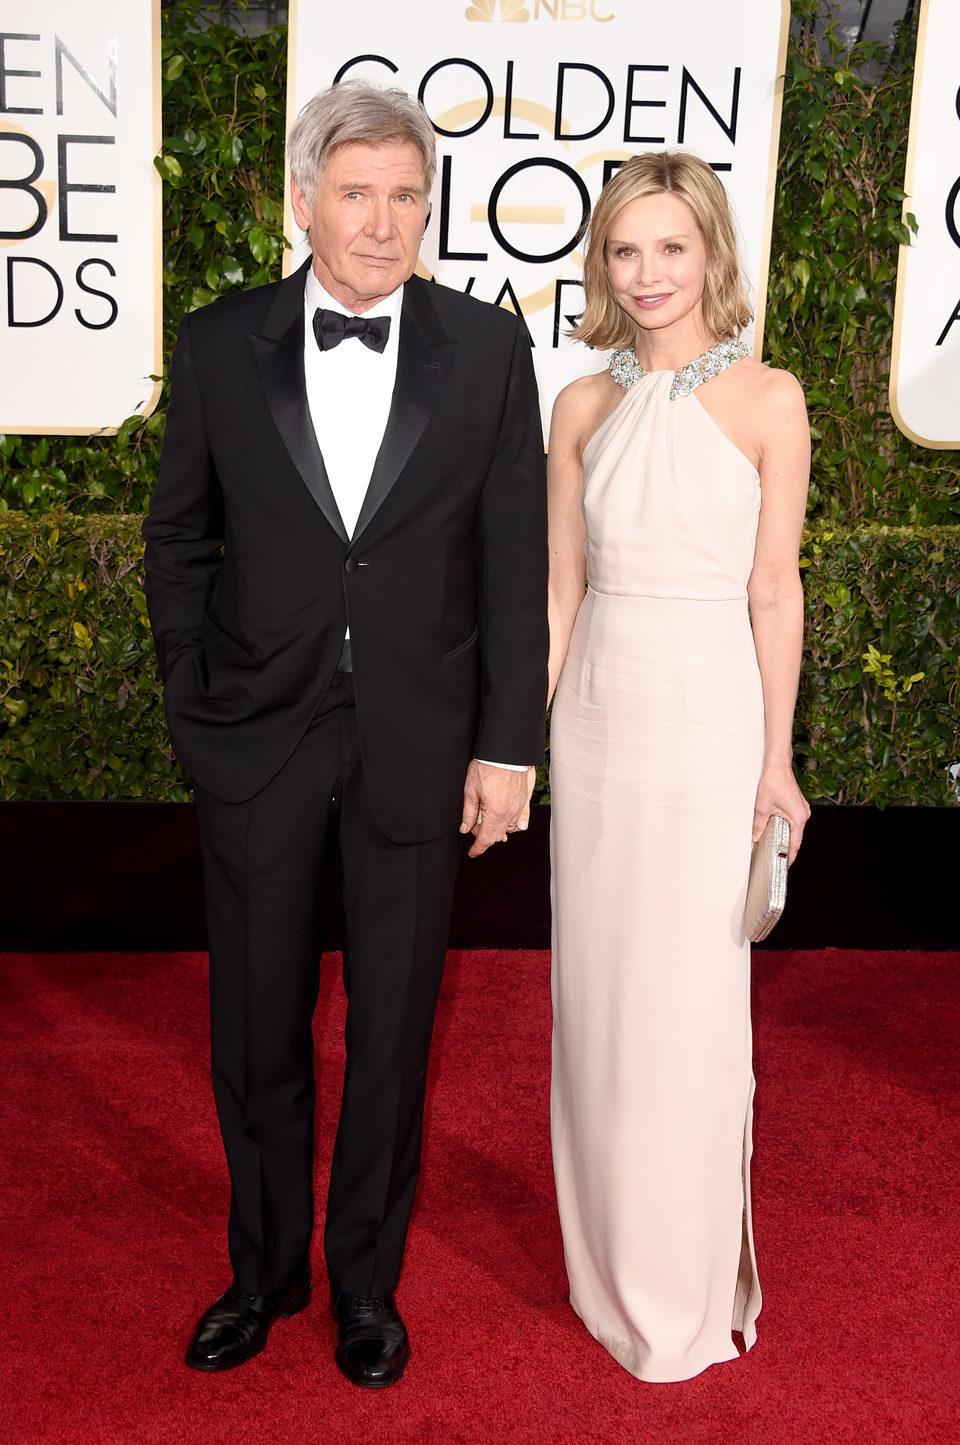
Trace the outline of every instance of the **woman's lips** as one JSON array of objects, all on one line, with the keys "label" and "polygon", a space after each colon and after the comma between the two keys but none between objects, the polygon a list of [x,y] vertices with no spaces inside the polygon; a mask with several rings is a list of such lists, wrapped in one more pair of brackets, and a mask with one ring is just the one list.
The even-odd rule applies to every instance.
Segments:
[{"label": "woman's lips", "polygon": [[656,294],[636,296],[633,298],[636,305],[644,309],[653,309],[662,305],[670,299],[672,293],[656,293]]}]

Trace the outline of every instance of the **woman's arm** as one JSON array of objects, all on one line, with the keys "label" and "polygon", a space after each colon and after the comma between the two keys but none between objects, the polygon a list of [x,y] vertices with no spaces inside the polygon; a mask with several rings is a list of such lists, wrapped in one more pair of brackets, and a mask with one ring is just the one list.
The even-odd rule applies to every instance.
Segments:
[{"label": "woman's arm", "polygon": [[800,669],[803,627],[803,597],[798,562],[809,475],[810,441],[803,396],[798,382],[786,372],[770,372],[758,414],[759,428],[761,508],[754,562],[748,586],[751,621],[762,684],[765,719],[765,748],[763,768],[756,799],[753,836],[756,841],[772,813],[788,818],[791,828],[790,862],[796,856],[810,809],[794,777],[792,765],[792,729]]},{"label": "woman's arm", "polygon": [[552,699],[566,654],[577,613],[584,597],[586,578],[585,553],[586,530],[582,507],[583,474],[580,456],[582,425],[582,383],[573,383],[560,393],[555,403],[551,423],[548,451],[548,539],[549,559],[548,614],[550,642],[549,652],[547,706]]}]

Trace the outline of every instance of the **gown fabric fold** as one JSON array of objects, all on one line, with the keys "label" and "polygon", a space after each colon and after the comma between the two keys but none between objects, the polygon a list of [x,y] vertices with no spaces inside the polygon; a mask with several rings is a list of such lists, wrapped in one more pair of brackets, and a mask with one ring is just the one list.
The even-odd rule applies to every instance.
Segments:
[{"label": "gown fabric fold", "polygon": [[743,924],[753,811],[764,745],[761,683],[747,608],[746,587],[753,561],[760,502],[758,472],[711,418],[694,391],[671,399],[674,372],[643,373],[587,444],[583,456],[588,590],[578,615],[551,713],[551,757],[554,1034],[551,1103],[554,1161],[571,1303],[587,1328],[628,1371],[647,1381],[680,1381],[736,1354],[732,1330],[752,1346],[760,1301],[752,1239],[749,1191],[752,1095],[749,951]]}]

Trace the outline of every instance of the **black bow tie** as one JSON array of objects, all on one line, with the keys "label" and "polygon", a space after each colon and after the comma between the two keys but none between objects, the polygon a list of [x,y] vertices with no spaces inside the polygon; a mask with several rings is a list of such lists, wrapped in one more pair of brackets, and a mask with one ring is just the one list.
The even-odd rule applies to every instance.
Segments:
[{"label": "black bow tie", "polygon": [[313,316],[313,328],[318,346],[323,351],[328,351],[339,345],[345,337],[358,337],[364,345],[379,353],[383,353],[388,340],[391,318],[387,316],[368,317],[355,315],[347,315],[318,307]]}]

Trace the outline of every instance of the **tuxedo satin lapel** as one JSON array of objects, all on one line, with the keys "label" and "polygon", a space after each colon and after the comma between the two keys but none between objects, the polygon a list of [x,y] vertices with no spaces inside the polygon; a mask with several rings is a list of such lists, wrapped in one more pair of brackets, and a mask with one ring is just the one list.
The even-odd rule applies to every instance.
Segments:
[{"label": "tuxedo satin lapel", "polygon": [[442,324],[430,299],[430,285],[415,277],[406,283],[402,310],[396,381],[388,421],[354,532],[354,542],[374,517],[398,479],[433,413],[455,346]]},{"label": "tuxedo satin lapel", "polygon": [[328,522],[345,543],[349,540],[332,491],[307,405],[303,362],[304,336],[303,273],[303,267],[280,287],[261,334],[251,334],[250,343],[270,412],[298,472]]}]

